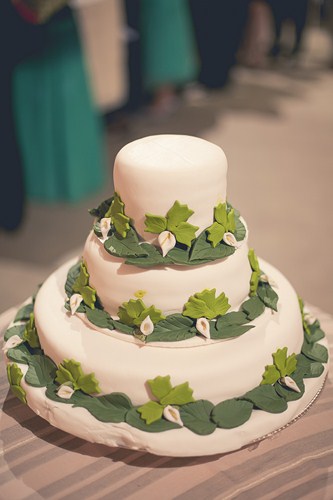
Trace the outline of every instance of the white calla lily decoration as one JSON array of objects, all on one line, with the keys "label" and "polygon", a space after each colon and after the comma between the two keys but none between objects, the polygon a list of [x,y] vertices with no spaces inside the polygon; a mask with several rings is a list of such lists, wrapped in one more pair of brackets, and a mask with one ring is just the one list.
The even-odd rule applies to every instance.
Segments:
[{"label": "white calla lily decoration", "polygon": [[17,335],[14,335],[8,339],[5,343],[2,349],[5,354],[6,354],[8,350],[15,347],[19,345],[23,342],[23,339]]},{"label": "white calla lily decoration", "polygon": [[301,391],[296,383],[291,377],[287,376],[280,378],[280,380],[281,384],[291,389],[296,392],[300,393]]},{"label": "white calla lily decoration", "polygon": [[57,395],[60,397],[64,399],[70,399],[74,392],[75,392],[73,388],[70,384],[66,383],[65,383],[61,385],[60,386],[57,391]]},{"label": "white calla lily decoration", "polygon": [[229,232],[225,232],[223,237],[223,241],[228,245],[237,248],[241,245],[241,242],[238,242],[235,237],[233,233]]},{"label": "white calla lily decoration", "polygon": [[204,317],[200,317],[202,318],[198,318],[196,322],[196,328],[204,337],[209,339],[210,337],[210,326],[209,321]]},{"label": "white calla lily decoration", "polygon": [[140,325],[140,330],[142,334],[146,336],[150,335],[153,331],[154,329],[154,325],[149,315],[142,321],[142,322]]},{"label": "white calla lily decoration", "polygon": [[80,294],[76,293],[72,295],[69,300],[70,304],[71,314],[74,315],[79,307],[82,301],[83,301],[83,297]]},{"label": "white calla lily decoration", "polygon": [[163,415],[165,419],[173,423],[175,423],[181,426],[183,426],[184,425],[181,419],[179,411],[177,409],[170,405],[169,405],[165,407],[163,411]]},{"label": "white calla lily decoration", "polygon": [[106,240],[111,226],[111,218],[102,218],[100,221],[100,230],[102,234],[103,240]]},{"label": "white calla lily decoration", "polygon": [[158,242],[162,250],[162,254],[164,258],[165,257],[169,251],[173,249],[175,247],[176,243],[176,239],[174,235],[169,231],[164,231],[159,234],[158,238]]}]

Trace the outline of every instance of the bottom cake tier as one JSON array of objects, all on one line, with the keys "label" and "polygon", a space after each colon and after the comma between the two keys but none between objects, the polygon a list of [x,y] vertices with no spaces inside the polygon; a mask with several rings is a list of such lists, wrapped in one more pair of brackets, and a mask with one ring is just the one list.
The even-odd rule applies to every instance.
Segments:
[{"label": "bottom cake tier", "polygon": [[[318,321],[305,322],[299,308],[296,294],[284,276],[267,263],[261,261],[262,268],[276,284],[279,296],[278,312],[274,313],[269,309],[251,323],[255,327],[237,338],[218,341],[203,339],[147,345],[132,337],[114,331],[96,330],[93,326],[66,312],[64,286],[68,269],[73,263],[68,263],[50,276],[38,293],[34,306],[36,331],[31,323],[32,306],[28,304],[21,309],[5,336],[5,348],[8,376],[13,392],[35,412],[56,427],[89,441],[108,445],[148,451],[157,455],[176,456],[197,456],[228,452],[258,440],[286,426],[306,410],[321,390],[327,373],[328,354],[325,340]],[[262,385],[264,372],[267,382]]]}]

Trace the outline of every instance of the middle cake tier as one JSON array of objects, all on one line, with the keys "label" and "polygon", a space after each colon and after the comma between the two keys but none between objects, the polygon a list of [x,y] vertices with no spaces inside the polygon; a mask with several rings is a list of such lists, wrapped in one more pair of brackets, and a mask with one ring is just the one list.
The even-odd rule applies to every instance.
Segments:
[{"label": "middle cake tier", "polygon": [[165,314],[170,314],[182,312],[184,304],[188,301],[189,297],[206,289],[216,288],[217,295],[224,292],[230,304],[230,310],[237,310],[249,294],[250,288],[251,268],[248,258],[247,236],[242,245],[235,253],[221,260],[199,266],[183,266],[177,265],[152,267],[145,269],[125,264],[123,259],[115,257],[107,253],[103,245],[92,231],[87,239],[83,253],[83,258],[90,276],[89,283],[94,288],[106,311],[112,316],[117,316],[119,307],[125,302],[134,298],[139,293],[144,296],[144,301],[147,306],[153,305]]}]

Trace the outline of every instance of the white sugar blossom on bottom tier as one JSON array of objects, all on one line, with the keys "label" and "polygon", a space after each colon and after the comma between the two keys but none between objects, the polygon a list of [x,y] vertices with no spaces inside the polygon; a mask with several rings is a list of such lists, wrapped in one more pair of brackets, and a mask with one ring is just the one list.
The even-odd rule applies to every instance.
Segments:
[{"label": "white sugar blossom on bottom tier", "polygon": [[198,318],[196,322],[196,327],[200,334],[201,333],[204,337],[209,338],[210,338],[210,326],[209,321],[204,317],[200,317],[202,318]]},{"label": "white sugar blossom on bottom tier", "polygon": [[283,385],[295,391],[296,392],[300,393],[301,391],[296,383],[291,377],[287,376],[281,378],[280,381],[282,384]]}]

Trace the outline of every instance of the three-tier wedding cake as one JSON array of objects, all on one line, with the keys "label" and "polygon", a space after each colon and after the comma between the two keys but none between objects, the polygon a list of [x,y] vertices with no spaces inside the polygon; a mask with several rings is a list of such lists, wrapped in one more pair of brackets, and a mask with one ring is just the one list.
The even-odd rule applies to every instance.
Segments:
[{"label": "three-tier wedding cake", "polygon": [[35,412],[56,427],[93,442],[148,451],[159,455],[180,456],[208,455],[234,450],[260,439],[290,423],[308,407],[319,393],[326,377],[328,356],[325,338],[319,323],[306,309],[285,277],[267,262],[257,258],[253,249],[249,249],[247,224],[226,198],[227,159],[220,147],[198,138],[179,135],[156,135],[131,142],[118,153],[114,167],[115,195],[90,211],[94,218],[93,228],[86,241],[81,258],[63,265],[46,280],[33,299],[23,305],[4,336],[8,378],[13,392]]}]

